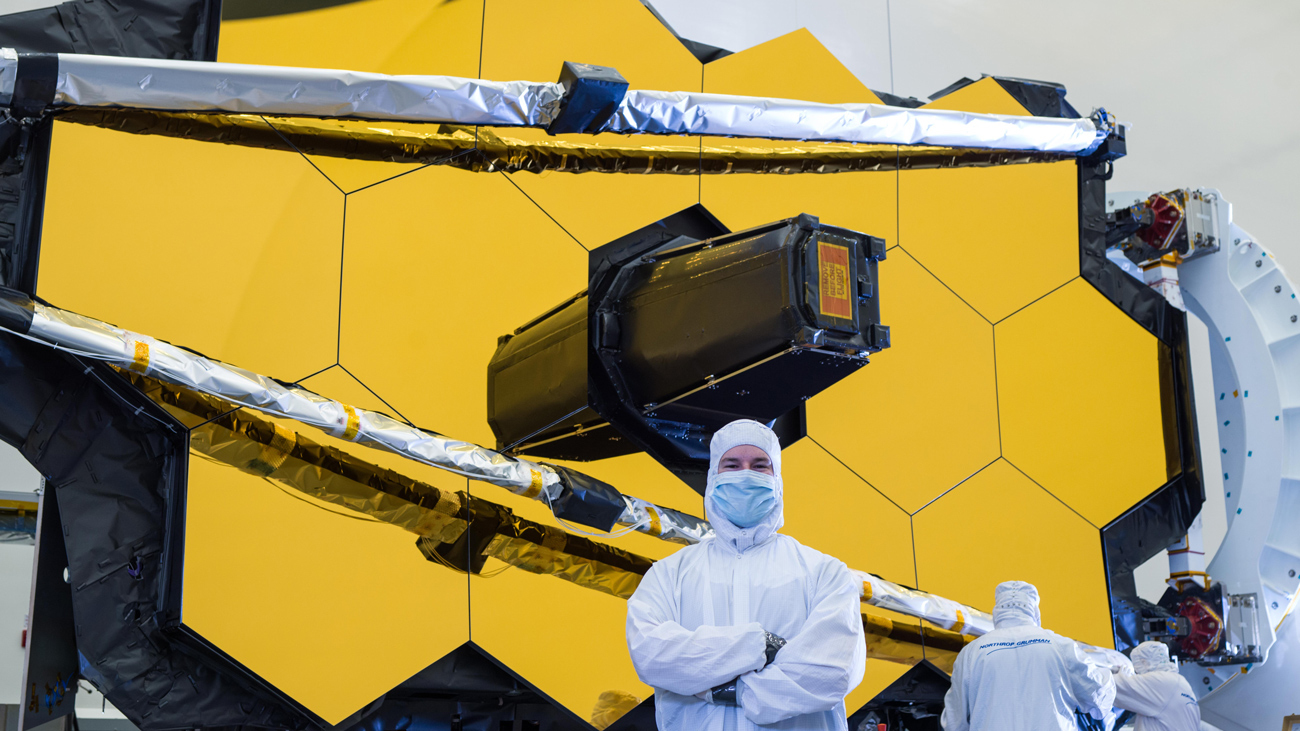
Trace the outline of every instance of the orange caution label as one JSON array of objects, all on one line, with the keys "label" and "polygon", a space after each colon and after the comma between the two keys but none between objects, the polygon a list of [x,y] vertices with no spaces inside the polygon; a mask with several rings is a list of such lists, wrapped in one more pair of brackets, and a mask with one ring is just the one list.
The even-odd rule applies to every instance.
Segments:
[{"label": "orange caution label", "polygon": [[852,319],[852,305],[849,275],[849,248],[824,242],[818,242],[819,282],[820,298],[819,303],[821,314],[844,319]]}]

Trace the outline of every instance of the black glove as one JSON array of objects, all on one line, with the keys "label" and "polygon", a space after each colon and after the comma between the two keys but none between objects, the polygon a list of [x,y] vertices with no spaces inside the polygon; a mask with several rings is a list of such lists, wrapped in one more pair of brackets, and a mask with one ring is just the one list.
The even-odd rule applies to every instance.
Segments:
[{"label": "black glove", "polygon": [[[733,706],[737,705],[737,688],[738,678],[715,687],[710,690],[710,701],[717,705],[726,705]],[[764,631],[765,637],[765,667],[773,661],[781,647],[787,644],[786,640],[770,632]]]},{"label": "black glove", "polygon": [[717,705],[737,706],[737,678],[715,687],[710,692],[710,702]]},{"label": "black glove", "polygon": [[766,661],[764,667],[772,663],[781,647],[787,644],[786,640],[770,632],[765,631],[765,635],[766,645],[765,649]]}]

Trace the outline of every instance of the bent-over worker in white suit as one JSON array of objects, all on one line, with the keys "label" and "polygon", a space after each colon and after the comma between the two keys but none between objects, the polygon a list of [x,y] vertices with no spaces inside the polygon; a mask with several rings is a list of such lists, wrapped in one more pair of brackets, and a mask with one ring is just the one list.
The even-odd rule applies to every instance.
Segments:
[{"label": "bent-over worker in white suit", "polygon": [[1201,721],[1198,703],[1190,685],[1178,672],[1176,664],[1170,659],[1168,647],[1161,642],[1149,641],[1138,645],[1131,654],[1134,675],[1121,670],[1114,675],[1116,690],[1115,706],[1135,713],[1135,731],[1201,731]]},{"label": "bent-over worker in white suit", "polygon": [[721,428],[712,438],[705,507],[716,536],[655,562],[628,603],[627,642],[639,678],[655,688],[657,724],[660,730],[709,731],[746,731],[753,729],[846,730],[845,696],[862,681],[866,656],[859,586],[844,564],[778,532],[784,523],[779,441],[772,431],[760,423],[742,419]]}]

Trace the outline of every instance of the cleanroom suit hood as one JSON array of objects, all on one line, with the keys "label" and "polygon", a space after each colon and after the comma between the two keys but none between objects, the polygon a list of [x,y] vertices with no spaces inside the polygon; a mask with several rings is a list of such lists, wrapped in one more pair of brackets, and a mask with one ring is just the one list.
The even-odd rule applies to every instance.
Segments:
[{"label": "cleanroom suit hood", "polygon": [[1041,615],[1039,607],[1039,597],[1036,587],[1026,582],[1010,581],[998,586],[995,595],[995,603],[992,613],[995,629],[1023,626],[1041,627]]},{"label": "cleanroom suit hood", "polygon": [[1148,641],[1140,644],[1134,649],[1131,655],[1133,673],[1140,675],[1155,672],[1178,673],[1178,664],[1170,658],[1168,646],[1161,642],[1153,641]]},{"label": "cleanroom suit hood", "polygon": [[1170,658],[1167,645],[1149,640],[1137,646],[1131,654],[1134,675],[1121,671],[1115,675],[1116,693],[1115,706],[1135,713],[1135,731],[1198,731],[1201,727],[1199,707],[1191,686],[1177,671],[1177,665]]},{"label": "cleanroom suit hood", "polygon": [[[843,699],[862,679],[866,657],[858,585],[844,564],[778,533],[784,522],[779,441],[769,428],[757,422],[743,420],[727,425],[713,436],[705,505],[715,536],[654,563],[628,603],[627,642],[639,678],[655,688],[657,725],[661,729],[746,731],[759,727],[777,729],[846,730],[847,720]],[[748,444],[762,449],[770,458],[776,479],[776,507],[754,526],[745,529],[730,522],[711,500],[721,456],[734,447]],[[737,706],[713,703],[708,691],[736,679]],[[767,631],[787,640],[769,665],[765,654]]]},{"label": "cleanroom suit hood", "polygon": [[[710,459],[704,500],[707,518],[717,537],[740,552],[767,540],[778,532],[784,525],[783,481],[781,477],[781,452],[778,438],[770,429],[758,422],[747,420],[739,420],[729,424],[717,432],[711,442]],[[743,528],[732,524],[714,501],[714,494],[722,456],[735,447],[746,445],[754,446],[765,451],[771,462],[775,487],[776,504],[773,510],[757,524],[749,528]]]},{"label": "cleanroom suit hood", "polygon": [[1009,581],[997,586],[993,615],[995,629],[971,642],[958,654],[940,722],[946,731],[1017,731],[1076,731],[1075,709],[1101,720],[1109,716],[1115,689],[1108,671],[1087,661],[1077,643],[1041,627],[1038,590],[1027,582]]}]

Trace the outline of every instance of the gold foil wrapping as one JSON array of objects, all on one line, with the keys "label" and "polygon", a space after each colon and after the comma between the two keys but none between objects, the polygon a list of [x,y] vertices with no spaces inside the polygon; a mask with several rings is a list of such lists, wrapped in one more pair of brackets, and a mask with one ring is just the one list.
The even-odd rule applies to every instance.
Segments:
[{"label": "gold foil wrapping", "polygon": [[322,501],[360,513],[419,535],[443,542],[455,541],[466,529],[466,521],[455,517],[461,501],[444,491],[416,481],[390,478],[376,466],[370,474],[402,497],[357,479],[360,475],[350,476],[324,467],[319,463],[342,454],[331,448],[318,445],[299,435],[289,444],[283,443],[279,426],[241,412],[235,412],[193,429],[190,433],[190,451],[208,458],[275,481]]},{"label": "gold foil wrapping", "polygon": [[900,621],[874,614],[864,612],[862,616],[868,651],[868,657],[911,665],[925,658],[950,674],[958,653],[965,645],[974,640],[974,636],[960,634],[926,625]]},{"label": "gold foil wrapping", "polygon": [[374,518],[422,536],[445,542],[455,541],[465,530],[465,495],[443,490],[364,461],[338,449],[318,444],[305,436],[246,410],[232,410],[223,401],[162,382],[123,371],[124,375],[145,394],[173,412],[180,411],[198,418],[201,423],[190,431],[190,450],[207,458],[273,480],[309,496]]},{"label": "gold foil wrapping", "polygon": [[190,431],[190,449],[196,454],[278,482],[304,494],[407,530],[435,544],[453,543],[463,535],[469,522],[485,515],[498,530],[484,553],[516,567],[535,573],[553,575],[584,587],[626,598],[634,591],[651,560],[512,515],[508,508],[477,498],[469,500],[464,493],[445,491],[366,462],[340,450],[318,444],[300,434],[247,411],[231,411],[217,399],[123,371],[134,384],[154,400],[205,421]]},{"label": "gold foil wrapping", "polygon": [[[628,599],[652,563],[650,559],[549,526],[517,517],[507,507],[462,493],[445,491],[367,462],[341,450],[319,444],[298,433],[247,410],[232,410],[223,401],[125,370],[118,371],[139,389],[188,423],[198,424],[190,430],[190,449],[195,454],[277,482],[306,495],[399,527],[419,536],[418,547],[428,558],[438,546],[461,540],[470,522],[492,527],[494,533],[482,552],[520,570],[557,577],[583,587]],[[869,657],[910,664],[926,658],[950,671],[957,651],[974,637],[863,613]]]},{"label": "gold foil wrapping", "polygon": [[642,576],[601,562],[583,558],[525,540],[504,535],[496,535],[486,549],[489,555],[515,567],[535,573],[552,575],[578,585],[625,599],[629,599],[641,581]]},{"label": "gold foil wrapping", "polygon": [[388,162],[447,165],[477,172],[592,172],[641,174],[824,173],[879,170],[990,166],[1059,161],[1073,156],[1053,153],[962,148],[831,143],[793,143],[779,146],[709,143],[684,140],[679,144],[646,144],[627,139],[626,144],[597,144],[559,139],[536,141],[511,137],[491,128],[436,124],[395,126],[387,124],[301,118],[265,118],[259,115],[164,112],[146,110],[73,108],[59,112],[59,120],[139,134],[150,134],[351,159]]}]

